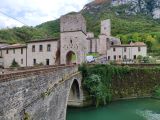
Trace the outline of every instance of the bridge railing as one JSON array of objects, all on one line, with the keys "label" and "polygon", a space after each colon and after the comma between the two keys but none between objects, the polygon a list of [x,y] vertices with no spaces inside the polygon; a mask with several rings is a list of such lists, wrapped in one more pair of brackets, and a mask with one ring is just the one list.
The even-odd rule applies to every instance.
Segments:
[{"label": "bridge railing", "polygon": [[0,75],[0,82],[10,81],[11,80],[23,78],[37,75],[41,75],[46,74],[52,72],[54,72],[58,70],[67,69],[67,68],[69,69],[73,69],[68,71],[74,72],[73,73],[78,71],[78,66],[74,65],[65,65],[63,66],[50,66],[42,68],[29,69],[21,70],[22,71],[18,70],[10,73],[5,73]]}]

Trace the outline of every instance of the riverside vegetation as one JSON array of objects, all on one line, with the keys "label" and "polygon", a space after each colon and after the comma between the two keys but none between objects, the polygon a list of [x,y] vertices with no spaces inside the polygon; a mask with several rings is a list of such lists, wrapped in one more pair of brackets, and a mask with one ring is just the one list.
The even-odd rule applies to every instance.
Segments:
[{"label": "riverside vegetation", "polygon": [[89,94],[90,99],[92,99],[95,105],[98,106],[102,104],[106,104],[111,102],[114,97],[123,98],[130,96],[133,94],[137,96],[138,97],[145,96],[149,94],[155,97],[160,97],[160,86],[159,78],[157,78],[159,75],[160,71],[160,67],[149,68],[147,67],[142,68],[136,67],[130,67],[126,66],[124,67],[120,66],[108,65],[89,65],[83,64],[83,65],[79,67],[79,69],[82,73],[83,77],[83,84],[84,88]]}]

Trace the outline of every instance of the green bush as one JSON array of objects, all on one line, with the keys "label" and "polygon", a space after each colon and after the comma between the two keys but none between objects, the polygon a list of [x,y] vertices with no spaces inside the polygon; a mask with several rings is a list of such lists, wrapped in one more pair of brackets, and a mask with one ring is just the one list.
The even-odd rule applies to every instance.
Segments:
[{"label": "green bush", "polygon": [[[126,76],[127,75],[133,73],[138,73],[149,74],[156,73],[160,71],[160,68],[158,67],[150,68],[146,67],[142,68],[136,67],[121,66],[107,65],[95,64],[97,65],[90,65],[84,64],[80,66],[79,69],[82,73],[83,79],[83,86],[86,91],[88,91],[89,94],[96,106],[103,104],[110,103],[112,99],[113,93],[112,85],[113,81],[111,81],[115,78],[117,78],[119,80],[123,80]],[[160,95],[160,89],[158,89],[157,88],[156,93]],[[155,79],[154,77],[153,75],[153,79]]]},{"label": "green bush", "polygon": [[160,98],[160,86],[156,86],[153,94],[154,97]]},{"label": "green bush", "polygon": [[15,58],[12,62],[11,66],[9,67],[20,67],[20,66],[15,60]]},{"label": "green bush", "polygon": [[104,104],[109,103],[112,99],[112,85],[111,87],[112,78],[114,75],[121,76],[119,75],[124,74],[130,71],[131,70],[127,67],[116,67],[112,65],[101,65],[87,66],[87,64],[83,64],[79,69],[82,73],[83,79],[83,84],[84,88],[88,91],[90,95],[93,99],[97,107],[100,104]]}]

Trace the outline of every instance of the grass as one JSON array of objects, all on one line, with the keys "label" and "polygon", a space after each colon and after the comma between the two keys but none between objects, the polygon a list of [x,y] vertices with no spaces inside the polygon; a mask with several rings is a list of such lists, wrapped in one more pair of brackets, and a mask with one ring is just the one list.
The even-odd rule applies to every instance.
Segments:
[{"label": "grass", "polygon": [[100,56],[99,53],[89,53],[85,56],[89,56],[98,57]]}]

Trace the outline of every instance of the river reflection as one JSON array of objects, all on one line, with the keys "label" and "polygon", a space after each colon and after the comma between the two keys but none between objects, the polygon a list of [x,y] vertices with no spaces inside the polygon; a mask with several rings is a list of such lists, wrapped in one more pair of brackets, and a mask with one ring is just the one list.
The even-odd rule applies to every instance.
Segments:
[{"label": "river reflection", "polygon": [[97,108],[93,107],[78,109],[72,108],[68,108],[67,113],[67,120],[160,120],[160,100],[147,98],[149,99],[138,99],[128,100],[113,102],[109,105],[102,107]]}]

